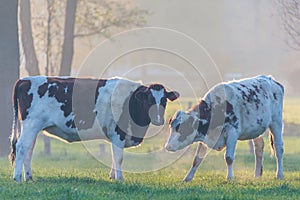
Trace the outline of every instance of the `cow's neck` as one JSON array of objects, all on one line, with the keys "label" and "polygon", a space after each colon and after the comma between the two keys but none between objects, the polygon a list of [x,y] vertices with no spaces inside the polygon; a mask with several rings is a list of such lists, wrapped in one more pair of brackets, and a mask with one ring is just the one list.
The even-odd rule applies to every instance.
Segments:
[{"label": "cow's neck", "polygon": [[145,90],[146,87],[144,86],[140,86],[131,96],[129,102],[129,111],[131,119],[135,122],[134,123],[138,125],[139,126],[143,126],[141,127],[147,126],[150,124],[150,120],[147,109],[145,107],[144,102],[141,101],[136,98],[135,95],[138,91],[143,90]]}]

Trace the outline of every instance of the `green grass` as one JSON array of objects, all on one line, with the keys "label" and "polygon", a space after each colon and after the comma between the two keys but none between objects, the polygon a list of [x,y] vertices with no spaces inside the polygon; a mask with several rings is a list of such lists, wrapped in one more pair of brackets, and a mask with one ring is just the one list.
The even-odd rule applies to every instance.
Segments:
[{"label": "green grass", "polygon": [[[0,159],[0,199],[143,199],[147,198],[156,199],[300,199],[300,156],[300,138],[292,137],[284,138],[285,146],[284,165],[285,179],[280,181],[275,180],[275,158],[270,158],[270,148],[266,145],[264,157],[264,173],[262,178],[258,179],[253,178],[254,162],[254,157],[248,153],[248,149],[247,142],[239,142],[236,153],[235,167],[235,179],[229,182],[225,180],[226,170],[226,166],[223,157],[223,152],[211,151],[203,163],[199,168],[193,181],[189,183],[182,183],[181,181],[191,165],[193,156],[196,146],[194,145],[186,152],[184,156],[171,165],[161,170],[147,173],[124,173],[125,182],[121,183],[109,180],[108,175],[110,169],[96,160],[87,152],[82,144],[66,144],[56,140],[52,140],[52,155],[48,157],[42,155],[42,140],[39,139],[35,151],[33,161],[33,171],[34,181],[26,183],[15,183],[12,179],[12,175],[13,171],[9,164],[7,159]],[[124,163],[131,162],[128,160],[124,160]],[[143,145],[135,149],[143,148]]]},{"label": "green grass", "polygon": [[300,124],[300,114],[299,116],[300,110],[300,98],[286,98],[284,101],[283,118],[286,121],[284,122],[291,123]]},{"label": "green grass", "polygon": [[[254,165],[254,156],[248,153],[248,142],[238,142],[234,167],[236,178],[232,181],[225,181],[226,166],[223,156],[224,152],[211,151],[199,168],[192,182],[183,184],[181,181],[189,169],[193,159],[193,155],[196,149],[195,144],[190,147],[180,159],[163,169],[145,173],[134,173],[124,172],[125,183],[110,181],[108,176],[110,168],[97,160],[89,153],[84,145],[79,143],[67,144],[57,140],[52,140],[52,156],[43,156],[43,141],[39,137],[34,153],[32,168],[34,181],[26,183],[15,183],[12,178],[13,169],[7,159],[0,158],[0,199],[126,199],[242,199],[300,199],[300,137],[284,137],[285,152],[284,157],[284,167],[285,179],[280,181],[275,180],[276,162],[275,158],[270,156],[270,150],[267,139],[265,137],[264,170],[263,177],[258,179],[253,177]],[[137,153],[144,153],[156,151],[162,148],[168,136],[168,128],[166,125],[157,135],[147,138],[143,144],[136,148],[126,149],[126,152]],[[300,124],[299,114],[300,110],[300,99],[292,98],[287,98],[284,103],[284,120],[289,123]],[[171,117],[177,109],[187,110],[189,100],[193,105],[198,101],[194,99],[184,99],[168,105],[166,117]],[[136,162],[135,158],[125,157],[122,166],[130,166]],[[94,142],[88,146],[89,150],[95,153],[98,149],[98,143]],[[109,163],[110,161],[110,144],[105,144]],[[152,165],[151,160],[145,160],[144,165]]]}]

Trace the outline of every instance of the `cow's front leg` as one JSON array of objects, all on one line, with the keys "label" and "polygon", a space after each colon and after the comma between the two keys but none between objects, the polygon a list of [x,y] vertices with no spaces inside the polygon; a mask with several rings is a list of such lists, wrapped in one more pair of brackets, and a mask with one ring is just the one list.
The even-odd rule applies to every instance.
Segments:
[{"label": "cow's front leg", "polygon": [[254,139],[253,139],[255,155],[255,172],[254,176],[257,177],[261,177],[263,172],[263,168],[262,163],[264,147],[264,141],[262,136],[261,136]]},{"label": "cow's front leg", "polygon": [[233,167],[234,155],[236,147],[237,139],[237,133],[234,131],[227,133],[226,143],[226,147],[225,158],[227,166],[227,179],[229,180],[234,178]]},{"label": "cow's front leg", "polygon": [[112,160],[112,164],[111,168],[110,175],[109,174],[110,179],[114,180],[115,178],[115,163],[113,158]]},{"label": "cow's front leg", "polygon": [[115,179],[120,181],[124,181],[124,179],[122,173],[121,167],[123,159],[123,153],[125,141],[120,143],[122,144],[121,145],[117,145],[113,143],[112,144],[112,158],[113,156],[112,163],[113,161],[112,168],[110,174],[110,178]]},{"label": "cow's front leg", "polygon": [[183,181],[186,182],[188,182],[192,180],[197,169],[203,160],[205,158],[207,149],[206,145],[204,145],[204,144],[200,142],[198,145],[197,149],[192,166],[190,170],[186,176],[185,177]]}]

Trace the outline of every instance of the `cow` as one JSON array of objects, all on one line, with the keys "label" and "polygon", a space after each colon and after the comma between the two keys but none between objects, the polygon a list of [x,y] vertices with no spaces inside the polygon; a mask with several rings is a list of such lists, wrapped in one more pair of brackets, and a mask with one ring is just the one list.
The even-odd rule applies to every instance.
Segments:
[{"label": "cow", "polygon": [[283,179],[282,158],[283,156],[282,125],[282,112],[284,92],[284,87],[270,76],[261,75],[236,81],[227,82],[218,84],[209,90],[202,99],[200,99],[199,103],[186,112],[178,110],[169,121],[170,133],[169,138],[165,146],[166,150],[174,152],[183,148],[195,142],[199,142],[195,157],[191,168],[183,181],[187,182],[192,180],[197,169],[207,153],[208,148],[220,151],[227,147],[224,156],[227,166],[227,179],[233,179],[234,175],[233,170],[234,152],[235,154],[236,144],[238,140],[253,140],[255,148],[255,177],[262,177],[262,157],[264,144],[262,135],[268,127],[270,130],[270,140],[272,149],[275,154],[277,162],[277,179]]},{"label": "cow", "polygon": [[11,149],[10,158],[14,167],[13,177],[15,181],[22,182],[22,168],[24,164],[24,177],[25,181],[32,180],[31,161],[32,157],[32,153],[38,133],[42,131],[49,135],[60,139],[69,143],[97,139],[105,139],[111,143],[112,149],[112,166],[109,178],[123,181],[121,166],[124,148],[138,146],[142,141],[151,122],[154,125],[159,126],[164,124],[164,116],[167,100],[173,101],[179,97],[179,93],[175,91],[167,91],[163,85],[156,83],[146,86],[140,83],[117,77],[109,79],[59,77],[33,76],[20,79],[15,84],[13,93],[14,119],[13,129],[11,137]]}]

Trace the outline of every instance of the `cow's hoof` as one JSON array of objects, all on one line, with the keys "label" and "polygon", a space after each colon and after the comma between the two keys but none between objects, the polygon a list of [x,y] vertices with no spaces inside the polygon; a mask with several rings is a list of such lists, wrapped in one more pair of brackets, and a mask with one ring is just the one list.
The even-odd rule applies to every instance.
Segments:
[{"label": "cow's hoof", "polygon": [[283,180],[284,178],[283,174],[278,174],[277,176],[277,180]]},{"label": "cow's hoof", "polygon": [[32,176],[28,176],[30,177],[26,177],[25,180],[27,182],[33,182],[33,180]]},{"label": "cow's hoof", "polygon": [[19,177],[14,177],[14,181],[18,182],[19,183],[22,181],[21,176]]},{"label": "cow's hoof", "polygon": [[122,177],[120,177],[115,180],[119,182],[124,182],[124,178]]},{"label": "cow's hoof", "polygon": [[193,178],[194,177],[188,177],[188,176],[184,178],[182,182],[191,182]]},{"label": "cow's hoof", "polygon": [[112,180],[116,179],[115,178],[115,172],[113,171],[111,171],[109,175],[109,178]]}]

